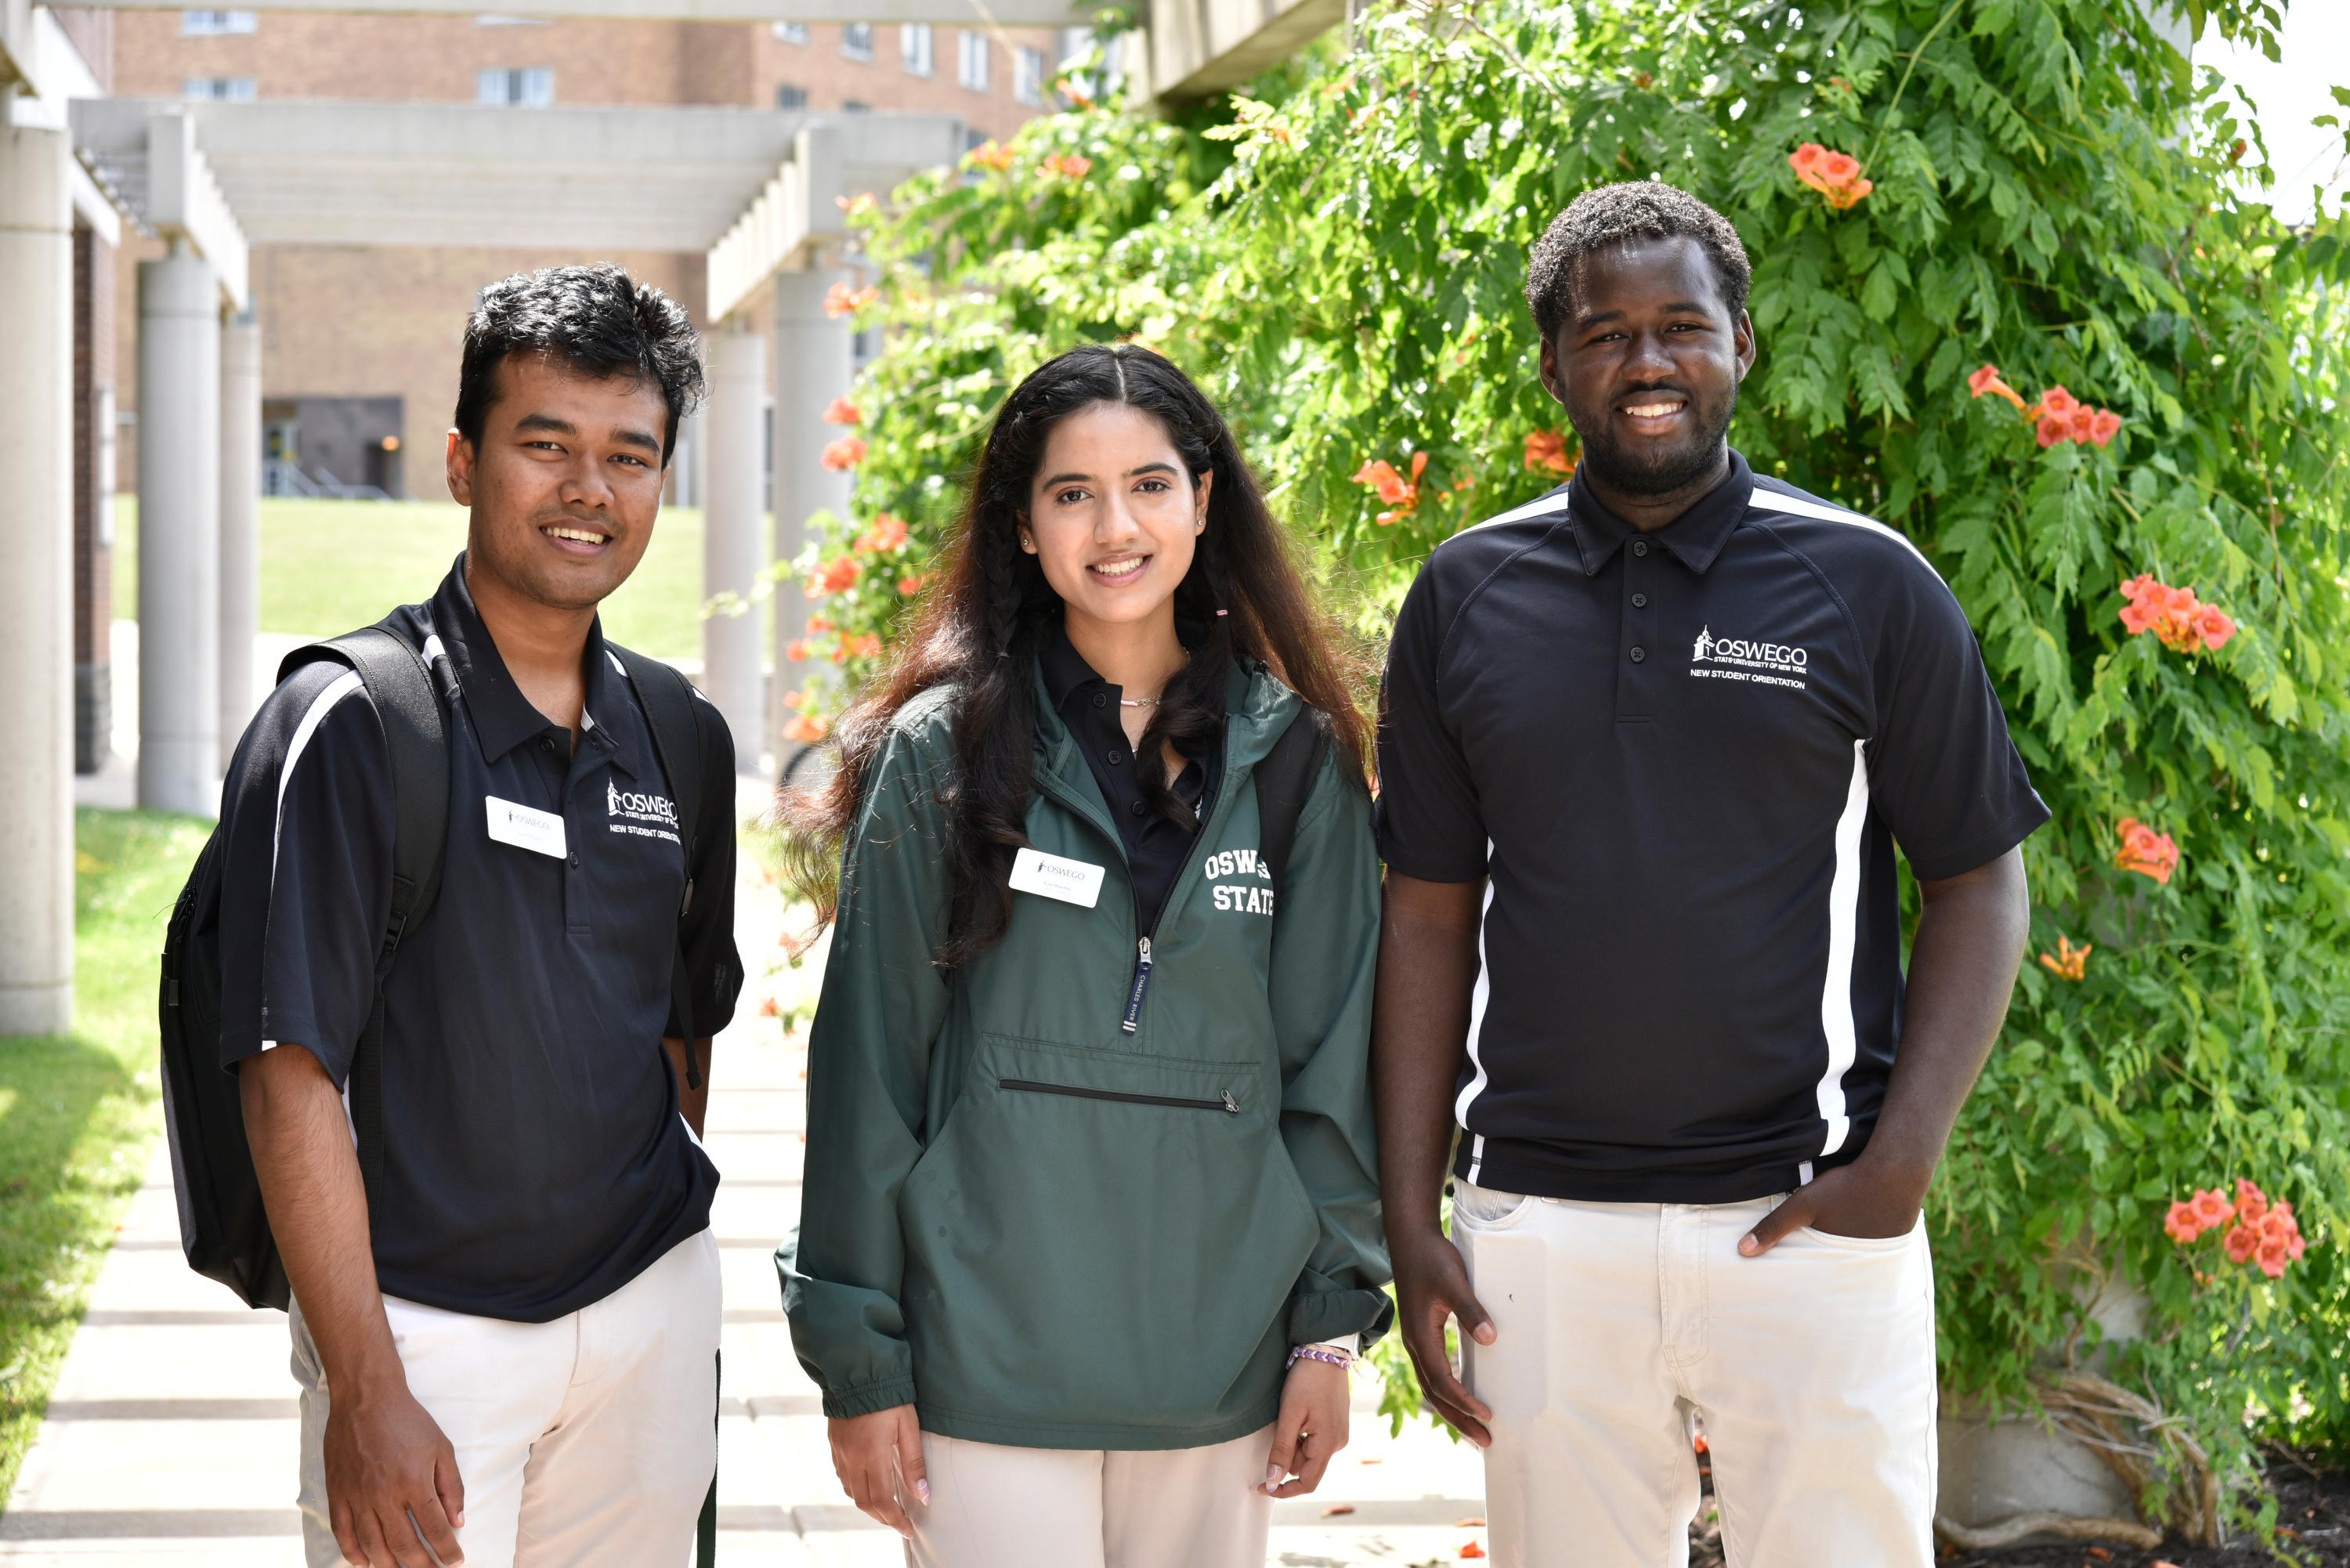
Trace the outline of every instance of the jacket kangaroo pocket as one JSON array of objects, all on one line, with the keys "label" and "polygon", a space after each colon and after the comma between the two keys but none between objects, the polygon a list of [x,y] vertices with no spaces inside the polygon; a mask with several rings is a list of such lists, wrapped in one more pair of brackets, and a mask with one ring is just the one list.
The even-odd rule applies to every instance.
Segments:
[{"label": "jacket kangaroo pocket", "polygon": [[1316,1233],[1316,1218],[1279,1137],[1279,1082],[1269,1064],[1182,1061],[984,1036],[961,1096],[900,1194],[899,1217],[908,1250],[904,1295],[922,1405],[1004,1424],[1174,1431],[1240,1417],[1276,1389],[1286,1343],[1281,1322]]}]

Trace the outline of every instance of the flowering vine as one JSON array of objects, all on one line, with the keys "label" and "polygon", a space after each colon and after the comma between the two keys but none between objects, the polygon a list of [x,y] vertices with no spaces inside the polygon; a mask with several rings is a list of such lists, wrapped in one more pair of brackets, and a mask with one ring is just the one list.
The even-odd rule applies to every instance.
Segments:
[{"label": "flowering vine", "polygon": [[2061,979],[2077,982],[2085,979],[2086,960],[2093,950],[2093,944],[2084,944],[2075,948],[2067,937],[2060,935],[2055,953],[2043,952],[2037,956],[2040,964]]},{"label": "flowering vine", "polygon": [[2014,404],[2025,421],[2033,425],[2039,444],[2044,449],[2067,441],[2094,444],[2101,448],[2107,446],[2124,423],[2123,417],[2109,409],[2088,407],[2061,385],[2052,386],[2031,404],[2002,379],[1996,366],[1988,362],[1967,378],[1971,397],[1998,396]]},{"label": "flowering vine", "polygon": [[1873,182],[1861,175],[1862,164],[1847,153],[1833,151],[1818,143],[1805,142],[1789,156],[1788,162],[1801,182],[1820,192],[1833,210],[1849,210],[1873,191]]},{"label": "flowering vine", "polygon": [[1524,437],[1523,465],[1527,470],[1545,470],[1565,476],[1571,476],[1577,466],[1576,462],[1567,454],[1565,432],[1558,431],[1539,431],[1530,432]]},{"label": "flowering vine", "polygon": [[2291,1202],[2270,1199],[2252,1180],[2239,1178],[2233,1201],[2220,1189],[2198,1190],[2191,1198],[2171,1203],[2163,1223],[2164,1232],[2181,1247],[2191,1246],[2206,1234],[2225,1229],[2221,1246],[2230,1262],[2256,1267],[2270,1279],[2281,1278],[2289,1264],[2304,1257],[2307,1247]]},{"label": "flowering vine", "polygon": [[2142,874],[2159,884],[2168,885],[2180,856],[2174,839],[2133,818],[2124,818],[2116,825],[2121,842],[2114,862],[2117,868]]},{"label": "flowering vine", "polygon": [[837,319],[853,316],[879,302],[880,296],[878,287],[868,286],[861,288],[853,288],[845,282],[835,282],[827,290],[823,301],[823,308],[828,317]]},{"label": "flowering vine", "polygon": [[2121,590],[2130,603],[2120,611],[2120,619],[2132,636],[2152,631],[2166,648],[2189,654],[2198,649],[2217,649],[2231,639],[2237,628],[2232,618],[2215,606],[2200,603],[2192,589],[2166,586],[2148,574],[2142,574],[2124,584]]},{"label": "flowering vine", "polygon": [[1378,514],[1375,522],[1383,526],[1390,526],[1417,512],[1420,494],[1419,482],[1430,460],[1427,452],[1415,452],[1410,462],[1410,478],[1408,482],[1392,464],[1384,460],[1367,461],[1352,475],[1353,482],[1371,488],[1390,509]]}]

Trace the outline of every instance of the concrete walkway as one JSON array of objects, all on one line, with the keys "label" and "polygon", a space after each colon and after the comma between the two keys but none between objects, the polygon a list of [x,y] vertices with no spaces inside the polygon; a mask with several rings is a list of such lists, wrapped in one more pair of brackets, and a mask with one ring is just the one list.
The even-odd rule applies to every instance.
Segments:
[{"label": "concrete walkway", "polygon": [[[222,1288],[190,1272],[181,1256],[168,1158],[161,1145],[124,1221],[63,1368],[44,1425],[0,1521],[0,1561],[15,1568],[110,1568],[165,1561],[178,1568],[297,1568],[303,1561],[293,1497],[297,1424],[284,1315],[247,1311]],[[847,1506],[834,1480],[816,1394],[793,1358],[770,1254],[797,1217],[804,1122],[803,1043],[761,1014],[762,1002],[802,1000],[815,971],[780,969],[780,897],[746,865],[739,930],[751,981],[736,1023],[717,1044],[708,1146],[725,1176],[712,1219],[723,1257],[725,1393],[720,1478],[722,1558],[726,1566],[901,1563],[898,1539]],[[1481,1469],[1473,1450],[1420,1425],[1390,1440],[1374,1408],[1378,1386],[1368,1370],[1357,1372],[1355,1443],[1336,1463],[1321,1495],[1277,1503],[1271,1563],[1309,1568],[1449,1562],[1486,1532],[1463,1522],[1482,1512]],[[1053,1542],[1038,1542],[1036,1564],[1053,1568]]]}]

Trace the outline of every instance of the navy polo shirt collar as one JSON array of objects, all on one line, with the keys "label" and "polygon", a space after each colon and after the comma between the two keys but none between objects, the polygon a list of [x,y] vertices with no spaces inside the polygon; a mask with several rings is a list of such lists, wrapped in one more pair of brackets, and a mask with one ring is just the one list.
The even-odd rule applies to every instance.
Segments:
[{"label": "navy polo shirt collar", "polygon": [[[466,577],[467,556],[461,552],[432,602],[432,624],[454,674],[484,762],[494,763],[519,745],[558,728],[521,692],[474,606]],[[598,617],[591,622],[584,655],[583,740],[631,778],[637,775],[597,714],[619,717],[621,705],[612,701],[613,684],[621,678],[605,642]]]},{"label": "navy polo shirt collar", "polygon": [[1043,639],[1039,655],[1041,671],[1055,711],[1066,711],[1072,699],[1089,686],[1113,697],[1119,694],[1097,675],[1068,639],[1064,625],[1055,620]]},{"label": "navy polo shirt collar", "polygon": [[[1663,528],[1648,532],[1645,536],[1663,545],[1693,572],[1703,576],[1719,556],[1746,511],[1754,488],[1752,471],[1741,453],[1730,450],[1730,471],[1723,480]],[[1596,576],[1619,547],[1642,533],[1598,504],[1580,470],[1569,488],[1569,522],[1587,575]]]}]

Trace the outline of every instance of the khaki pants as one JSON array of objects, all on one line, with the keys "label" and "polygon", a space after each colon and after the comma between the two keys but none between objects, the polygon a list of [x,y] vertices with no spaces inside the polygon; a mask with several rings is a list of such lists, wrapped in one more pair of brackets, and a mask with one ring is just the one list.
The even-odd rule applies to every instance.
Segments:
[{"label": "khaki pants", "polygon": [[[386,1296],[385,1309],[411,1391],[452,1443],[463,1490],[467,1526],[457,1533],[467,1568],[686,1568],[693,1553],[695,1523],[715,1468],[715,1360],[721,1324],[719,1262],[714,1240],[707,1230],[680,1243],[619,1291],[582,1310],[545,1324],[520,1324],[453,1313]],[[345,1561],[329,1525],[322,1448],[329,1405],[322,1367],[296,1303],[292,1317],[294,1373],[301,1391],[300,1506],[309,1568],[336,1568]]]},{"label": "khaki pants", "polygon": [[1739,1257],[1736,1244],[1778,1199],[1715,1206],[1582,1202],[1526,1198],[1455,1183],[1453,1237],[1499,1337],[1490,1348],[1463,1340],[1465,1381],[1494,1412],[1485,1470],[1495,1568],[1682,1568],[1700,1487],[1690,1444],[1694,1419],[1704,1423],[1729,1568],[1929,1568],[1937,1459],[1933,1282],[1923,1223],[1905,1237],[1870,1241],[1797,1230],[1760,1259]]},{"label": "khaki pants", "polygon": [[924,1433],[923,1458],[933,1501],[908,1503],[916,1535],[905,1552],[910,1568],[1263,1568],[1273,1500],[1261,1491],[1272,1447],[1272,1428],[1209,1448],[1149,1451],[1042,1449],[994,1445]]}]

